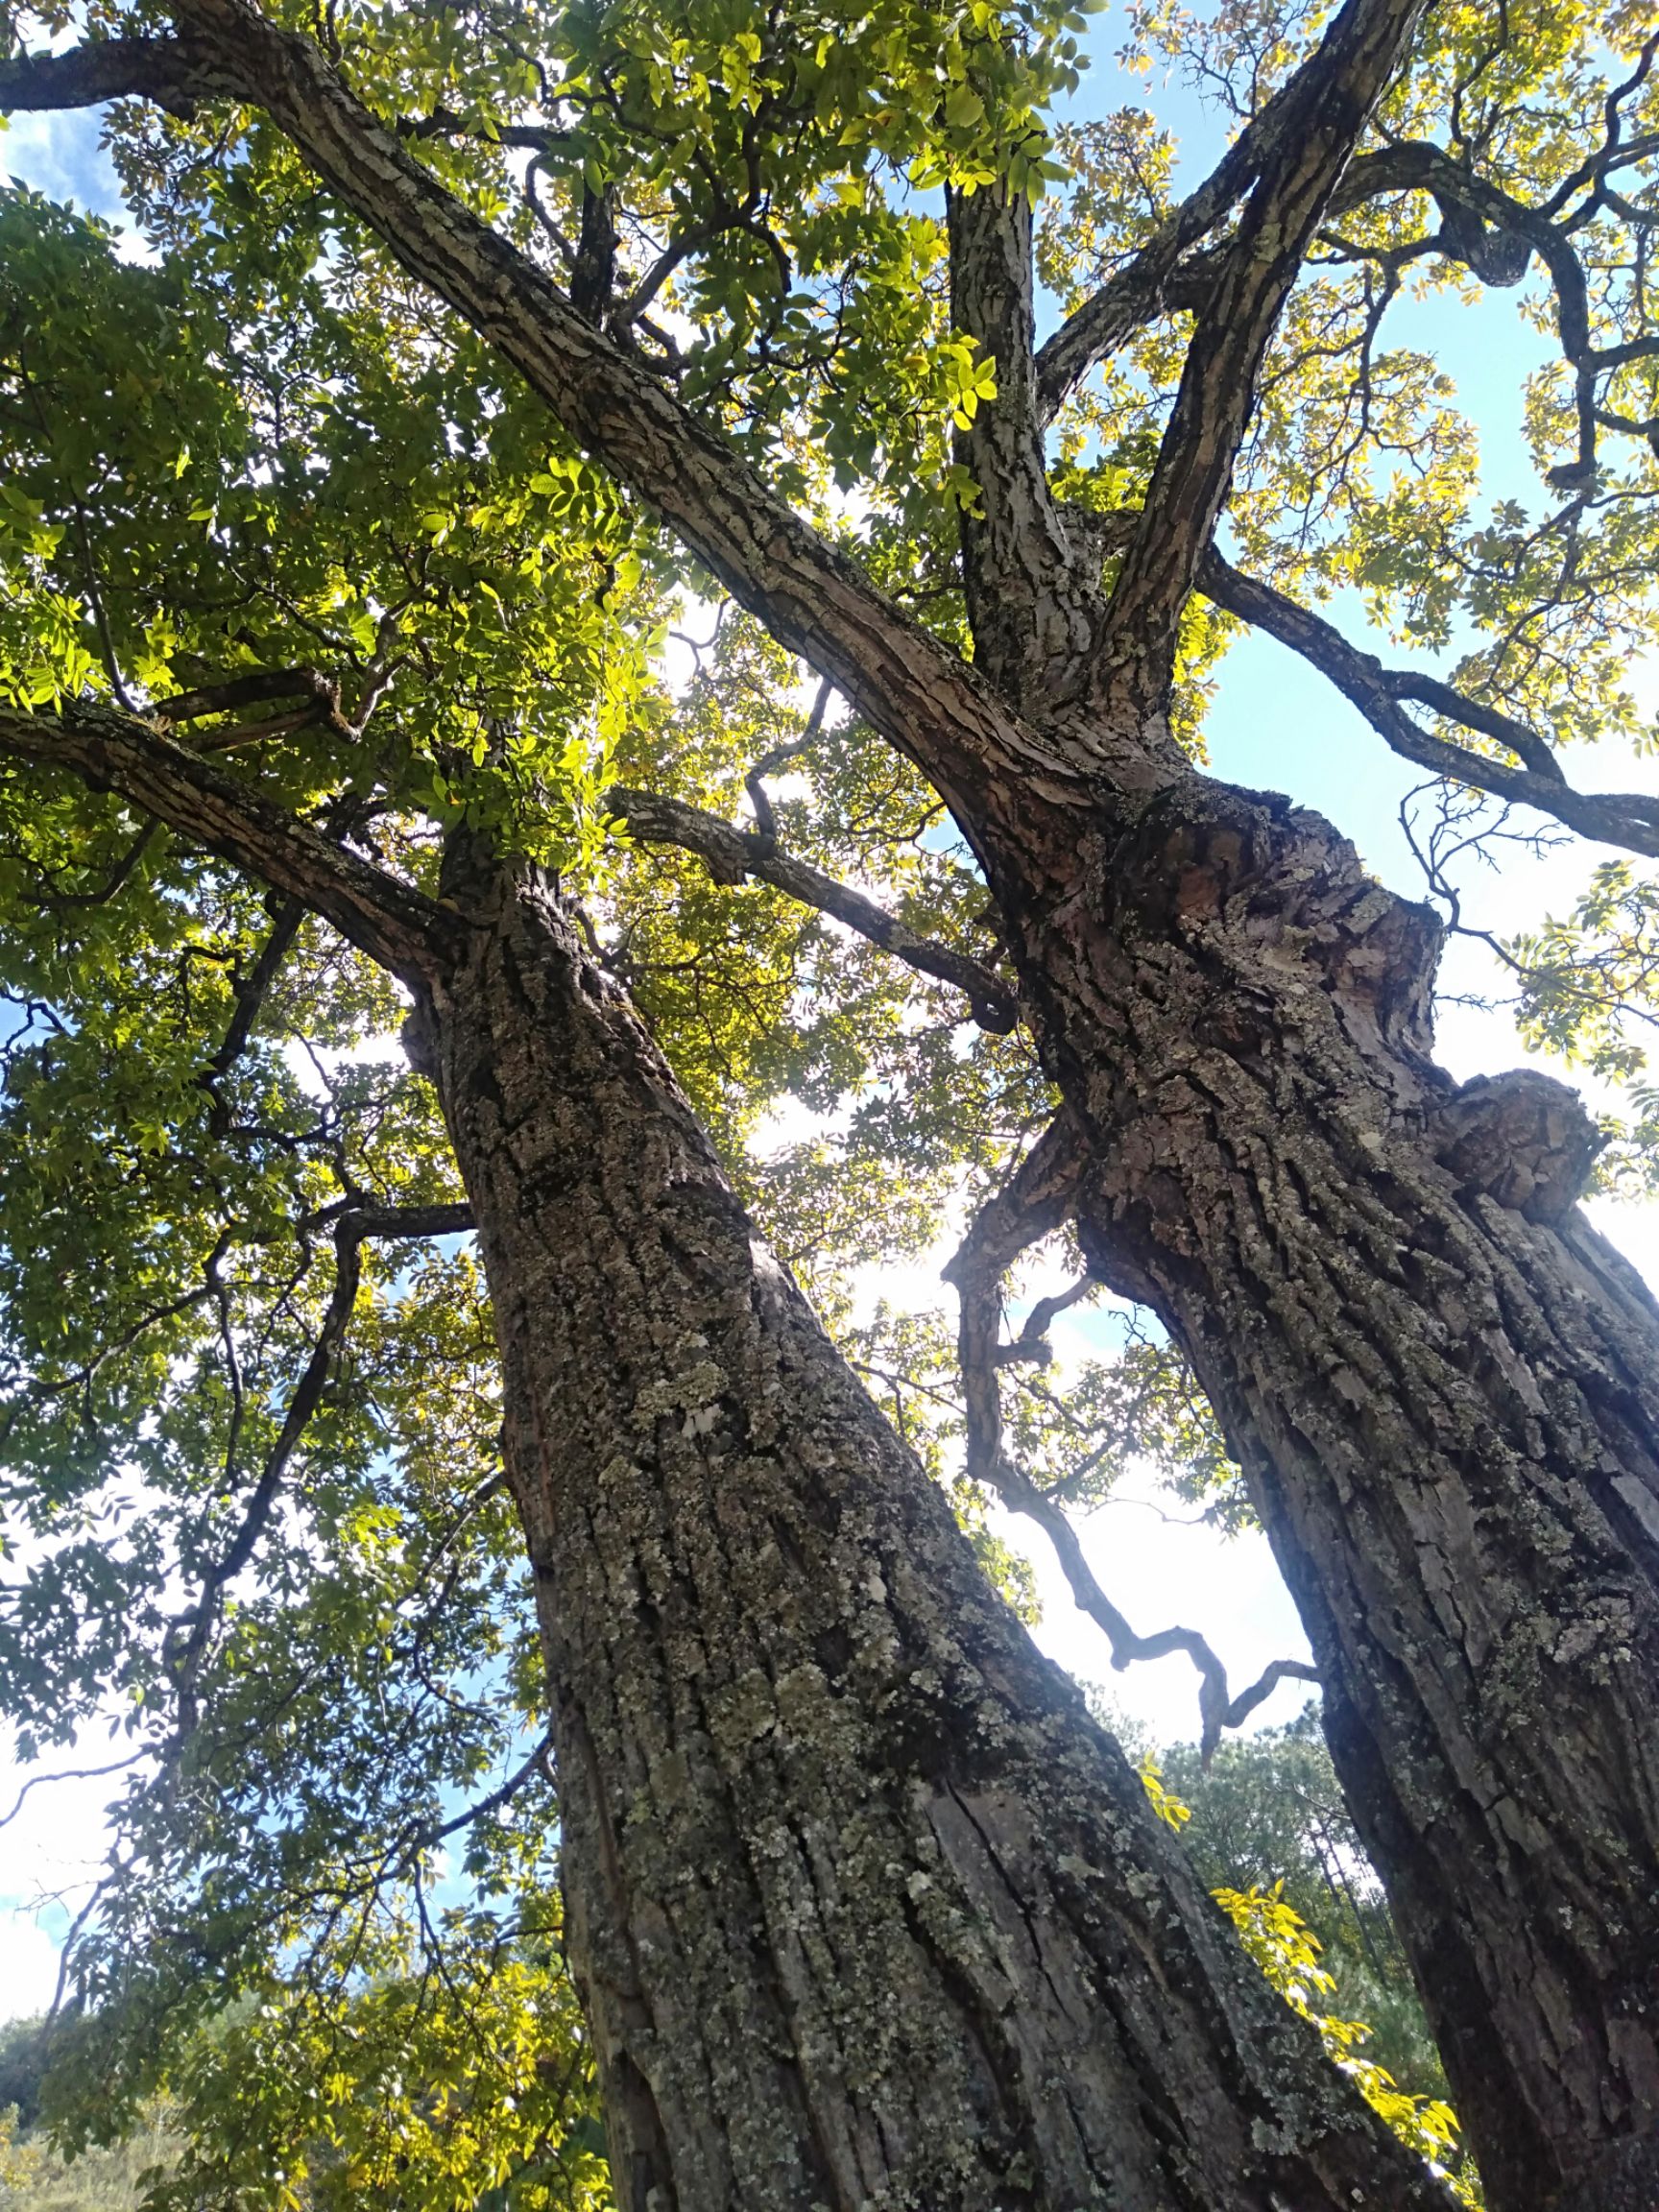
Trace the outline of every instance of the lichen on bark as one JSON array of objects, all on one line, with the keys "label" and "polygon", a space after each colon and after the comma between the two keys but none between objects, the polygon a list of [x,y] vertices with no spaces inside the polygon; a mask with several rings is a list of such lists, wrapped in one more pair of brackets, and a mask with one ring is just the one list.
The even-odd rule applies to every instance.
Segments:
[{"label": "lichen on bark", "polygon": [[696,2212],[728,2206],[1156,2212],[1175,2204],[1232,2212],[1442,2203],[1431,2177],[1389,2138],[1235,1946],[1118,1752],[982,1576],[941,1495],[886,1427],[742,1212],[652,1044],[547,895],[508,869],[472,876],[468,950],[434,986],[422,1015],[492,1284],[505,1367],[508,1461],[536,1572],[560,1760],[570,1955],[599,2045],[620,2201]]}]

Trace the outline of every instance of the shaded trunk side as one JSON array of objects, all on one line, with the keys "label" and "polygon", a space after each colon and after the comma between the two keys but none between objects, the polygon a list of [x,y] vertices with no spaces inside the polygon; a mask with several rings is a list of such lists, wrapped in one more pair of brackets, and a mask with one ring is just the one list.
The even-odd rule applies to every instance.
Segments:
[{"label": "shaded trunk side", "polygon": [[1564,1087],[1527,1073],[1456,1087],[1429,1059],[1428,1004],[1439,937],[1432,917],[1382,890],[1326,823],[1283,802],[1191,780],[1137,807],[1033,824],[998,886],[1018,922],[1022,966],[1056,1076],[1094,1137],[1084,1240],[1107,1280],[1157,1309],[1193,1362],[1245,1470],[1320,1664],[1332,1751],[1407,1942],[1496,2212],[1659,2201],[1659,1313],[1640,1281],[1572,1208],[1595,1146],[1583,1111]]},{"label": "shaded trunk side", "polygon": [[445,1106],[477,1220],[505,1361],[507,1454],[538,1576],[561,1772],[568,1940],[601,2059],[617,2198],[630,2212],[875,2206],[1053,2212],[1298,2212],[1443,2204],[1432,2179],[1375,2121],[1223,1929],[1118,1751],[985,1582],[937,1490],[884,1424],[743,1214],[659,1054],[551,904],[505,880],[429,1009]]}]

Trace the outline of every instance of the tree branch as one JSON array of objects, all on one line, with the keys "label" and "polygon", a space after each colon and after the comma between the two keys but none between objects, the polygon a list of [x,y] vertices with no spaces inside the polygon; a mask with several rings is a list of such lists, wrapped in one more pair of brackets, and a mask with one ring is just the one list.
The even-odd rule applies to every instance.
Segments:
[{"label": "tree branch", "polygon": [[776,851],[777,824],[771,799],[765,787],[766,778],[777,774],[812,748],[821,735],[833,686],[825,679],[819,685],[805,727],[798,737],[772,748],[744,774],[745,786],[756,819],[756,839],[766,847],[766,857]]},{"label": "tree branch", "polygon": [[[1427,673],[1386,667],[1376,657],[1357,647],[1330,621],[1232,565],[1212,545],[1200,563],[1196,586],[1212,602],[1274,637],[1315,666],[1356,706],[1393,751],[1434,775],[1546,813],[1588,838],[1648,855],[1659,855],[1659,801],[1645,794],[1583,793],[1568,784],[1551,746],[1528,725]],[[1069,505],[1063,511],[1069,530],[1094,560],[1103,561],[1121,549],[1137,527],[1139,509],[1094,512]],[[1401,701],[1416,702],[1513,752],[1524,764],[1520,769],[1433,734],[1401,709]]]},{"label": "tree branch", "polygon": [[[1181,279],[1181,258],[1218,225],[1265,172],[1296,145],[1326,102],[1340,95],[1339,78],[1353,35],[1355,10],[1351,5],[1334,21],[1317,49],[1252,118],[1208,178],[1166,217],[1151,237],[1060,325],[1036,355],[1039,421],[1046,426],[1086,375],[1142,326],[1173,304],[1199,306],[1201,299],[1173,300],[1170,292]],[[1331,211],[1344,211],[1357,203],[1340,186]],[[1360,199],[1399,186],[1378,185]]]},{"label": "tree branch", "polygon": [[1031,209],[1025,195],[998,182],[967,194],[950,189],[947,201],[952,322],[996,363],[996,397],[978,404],[968,426],[956,432],[955,454],[978,486],[977,501],[959,508],[965,593],[976,664],[1008,693],[1018,697],[1027,685],[1047,698],[1068,689],[1091,657],[1100,607],[1090,580],[1080,576],[1050,496],[1035,384]]},{"label": "tree branch", "polygon": [[434,1845],[505,1807],[536,1775],[556,1786],[551,1735],[543,1736],[522,1764],[493,1791],[442,1823],[431,1823],[419,1828],[410,1839],[407,1848],[412,1856],[429,1849]]},{"label": "tree branch", "polygon": [[[1433,198],[1443,228],[1413,251],[1434,251],[1468,267],[1484,284],[1505,286],[1520,282],[1534,253],[1545,265],[1552,287],[1561,354],[1575,373],[1578,448],[1572,460],[1550,473],[1557,490],[1580,490],[1594,476],[1598,425],[1608,424],[1649,436],[1653,426],[1609,417],[1597,405],[1598,379],[1632,361],[1659,356],[1659,334],[1644,335],[1600,349],[1593,341],[1589,279],[1570,234],[1603,203],[1638,224],[1642,214],[1602,184],[1605,165],[1653,151],[1650,141],[1621,147],[1616,136],[1540,207],[1533,207],[1466,166],[1433,141],[1406,140],[1358,160],[1332,205],[1332,213],[1390,192],[1420,191]],[[1575,212],[1563,213],[1574,191],[1591,185],[1591,198]],[[1646,75],[1655,42],[1650,40],[1632,84]]]},{"label": "tree branch", "polygon": [[702,856],[718,882],[736,884],[751,875],[837,920],[900,961],[966,993],[976,1023],[994,1034],[1008,1034],[1020,1019],[1015,992],[982,963],[917,934],[874,902],[812,866],[777,851],[774,837],[749,835],[720,818],[669,798],[620,786],[607,792],[607,804],[640,843],[670,843]]},{"label": "tree branch", "polygon": [[[1298,112],[1291,94],[1304,76],[1321,66],[1322,48],[1251,122],[1213,174],[1051,336],[1036,354],[1039,419],[1046,425],[1092,369],[1106,359],[1141,328],[1166,312],[1201,312],[1216,284],[1229,245],[1224,242],[1194,251],[1256,180],[1263,163],[1289,136]],[[1355,156],[1333,192],[1323,220],[1334,223],[1373,200],[1401,192],[1428,190],[1416,142],[1403,142]],[[1484,245],[1467,234],[1461,243],[1473,252],[1459,253],[1486,283],[1513,284],[1526,269],[1497,232],[1484,232]],[[1429,151],[1449,162],[1440,148]]]},{"label": "tree branch", "polygon": [[321,707],[338,709],[337,687],[319,670],[307,665],[260,671],[161,700],[151,710],[157,721],[172,724],[235,710],[243,707],[300,697],[310,699]]},{"label": "tree branch", "polygon": [[234,983],[232,1017],[223,1040],[202,1077],[203,1085],[217,1098],[213,1086],[228,1073],[246,1049],[269,991],[309,910],[303,902],[292,898],[283,902],[273,919],[273,926],[252,969]]},{"label": "tree branch", "polygon": [[1425,0],[1346,0],[1310,65],[1291,81],[1302,88],[1251,193],[1211,295],[1198,316],[1138,529],[1126,548],[1108,611],[1095,687],[1102,701],[1121,700],[1143,719],[1160,718],[1173,662],[1180,614],[1215,525],[1255,400],[1261,365],[1287,297],[1364,125],[1405,48]]},{"label": "tree branch", "polygon": [[467,138],[480,144],[540,154],[570,149],[578,143],[573,133],[537,125],[489,125],[481,129],[474,121],[440,105],[423,116],[399,118],[395,127],[399,135],[417,142],[439,138]]},{"label": "tree branch", "polygon": [[[1329,621],[1234,567],[1212,548],[1198,568],[1198,588],[1215,604],[1272,636],[1318,668],[1355,705],[1394,752],[1440,777],[1528,805],[1592,839],[1633,852],[1659,857],[1659,800],[1640,794],[1583,793],[1570,786],[1547,742],[1526,725],[1428,675],[1386,668],[1379,660],[1356,647]],[[1401,709],[1402,700],[1414,700],[1507,748],[1526,764],[1519,768],[1435,735]]]},{"label": "tree branch", "polygon": [[[573,436],[667,522],[734,597],[787,648],[805,657],[962,811],[983,815],[992,777],[1037,779],[1071,797],[1084,770],[1064,741],[1045,739],[997,699],[987,682],[892,603],[854,564],[803,522],[714,428],[685,410],[657,377],[585,322],[541,269],[469,210],[353,96],[314,42],[279,27],[245,0],[177,0],[193,70],[226,97],[263,108],[289,136],[321,178],[401,262],[515,366]],[[29,86],[14,69],[0,97],[24,106]]]},{"label": "tree branch", "polygon": [[43,877],[38,878],[39,887],[29,894],[36,902],[54,912],[94,908],[108,903],[128,882],[163,825],[153,817],[144,824],[108,875],[96,890],[87,892],[58,892],[48,887]]},{"label": "tree branch", "polygon": [[42,1786],[62,1781],[100,1778],[127,1770],[149,1755],[149,1747],[145,1746],[117,1760],[98,1766],[60,1770],[34,1776],[22,1784],[9,1811],[0,1817],[0,1829],[7,1827],[18,1816],[33,1791]]},{"label": "tree branch", "polygon": [[[967,1473],[993,1490],[1008,1509],[1033,1519],[1048,1534],[1076,1603],[1106,1633],[1115,1670],[1182,1651],[1198,1671],[1202,1757],[1207,1765],[1224,1729],[1239,1725],[1285,1678],[1317,1682],[1316,1671],[1305,1661],[1275,1660],[1254,1683],[1234,1696],[1222,1663],[1199,1632],[1177,1626],[1141,1637],[1102,1591],[1065,1510],[1015,1464],[1004,1448],[998,1373],[1007,1352],[1029,1358],[1028,1331],[1014,1347],[1000,1347],[1000,1286],[1007,1268],[1021,1252],[1060,1226],[1072,1210],[1082,1168],[1080,1146],[1070,1125],[1062,1116],[1050,1127],[1006,1187],[983,1207],[944,1273],[961,1301],[958,1350],[965,1397]],[[1041,1303],[1046,1319],[1078,1293]]]},{"label": "tree branch", "polygon": [[57,715],[34,714],[0,706],[0,754],[70,769],[95,789],[114,789],[121,797],[322,915],[369,956],[409,981],[428,975],[458,921],[421,893],[338,845],[246,785],[172,741],[151,723],[90,701],[67,702]]},{"label": "tree branch", "polygon": [[179,1700],[178,1741],[181,1743],[194,1729],[194,1689],[226,1589],[248,1565],[267,1525],[292,1458],[320,1403],[332,1363],[349,1325],[361,1281],[361,1246],[369,1238],[417,1237],[464,1232],[473,1227],[470,1208],[465,1205],[434,1205],[422,1207],[357,1207],[338,1217],[334,1229],[336,1266],[334,1286],[309,1358],[288,1406],[280,1431],[247,1503],[235,1532],[220,1558],[207,1569],[197,1603],[170,1631],[169,1664]]},{"label": "tree branch", "polygon": [[0,113],[27,110],[65,110],[96,106],[123,97],[145,97],[183,120],[192,119],[201,101],[222,89],[188,39],[180,37],[128,37],[87,41],[63,53],[21,55],[0,60]]}]

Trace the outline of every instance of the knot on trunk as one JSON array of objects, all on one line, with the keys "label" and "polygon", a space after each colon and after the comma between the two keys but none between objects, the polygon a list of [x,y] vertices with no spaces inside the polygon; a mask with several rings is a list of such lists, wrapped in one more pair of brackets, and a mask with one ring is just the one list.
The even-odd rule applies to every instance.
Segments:
[{"label": "knot on trunk", "polygon": [[1430,1118],[1429,1135],[1436,1156],[1464,1188],[1478,1190],[1535,1221],[1552,1222],[1561,1218],[1585,1190],[1594,1162],[1606,1140],[1574,1090],[1533,1070],[1514,1070],[1493,1077],[1479,1077],[1464,1085]]},{"label": "knot on trunk", "polygon": [[1509,288],[1524,280],[1531,258],[1532,245],[1519,230],[1487,222],[1475,209],[1448,198],[1441,203],[1442,235],[1448,252],[1460,259],[1482,283],[1493,288]]},{"label": "knot on trunk", "polygon": [[1393,1045],[1426,1052],[1431,1041],[1431,990],[1444,932],[1431,908],[1399,898],[1369,876],[1353,846],[1321,817],[1279,795],[1237,790],[1194,776],[1141,804],[1114,844],[1102,871],[1112,902],[1108,917],[1120,931],[1226,948],[1234,987],[1214,1022],[1228,1043],[1278,1025],[1285,1014],[1273,984],[1289,964],[1321,975],[1329,993]]},{"label": "knot on trunk", "polygon": [[429,1010],[417,1006],[408,1015],[401,1025],[399,1033],[400,1042],[411,1070],[436,1084],[439,1074],[439,1051],[435,1026]]}]

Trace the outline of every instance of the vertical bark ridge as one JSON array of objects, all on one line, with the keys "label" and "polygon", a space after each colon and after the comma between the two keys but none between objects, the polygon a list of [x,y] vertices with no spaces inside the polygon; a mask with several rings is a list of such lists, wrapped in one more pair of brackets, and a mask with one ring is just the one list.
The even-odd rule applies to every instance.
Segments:
[{"label": "vertical bark ridge", "polygon": [[1572,1210],[1595,1144],[1581,1109],[1564,1087],[1527,1073],[1456,1088],[1429,1059],[1428,992],[1439,940],[1432,918],[1383,892],[1317,816],[1197,781],[1066,839],[1078,863],[1069,897],[1024,912],[1023,968],[1064,1093],[1093,1138],[1081,1221],[1094,1265],[1159,1310],[1192,1359],[1248,1477],[1316,1650],[1335,1762],[1389,1889],[1497,2212],[1599,2204],[1599,2170],[1648,2158],[1659,2202],[1659,1311],[1637,1278]]},{"label": "vertical bark ridge", "polygon": [[569,1944],[599,2048],[620,2202],[645,2209],[917,2207],[917,2211],[1318,2212],[1440,2203],[1438,2185],[1375,2122],[1220,1927],[1120,1755],[985,1583],[941,1497],[856,1386],[790,1281],[755,1236],[650,1041],[549,903],[507,882],[431,1003],[442,1094],[479,1225],[504,1354],[507,1453],[536,1564],[560,1752]]},{"label": "vertical bark ridge", "polygon": [[1036,395],[1031,209],[1025,196],[998,181],[968,193],[953,189],[947,194],[952,321],[996,365],[997,396],[977,407],[971,424],[956,435],[956,452],[978,487],[974,504],[960,514],[964,583],[976,663],[1009,699],[1034,695],[1051,702],[1078,691],[1089,667],[1103,604],[1083,562],[1077,560],[1048,489],[1045,437]]}]

